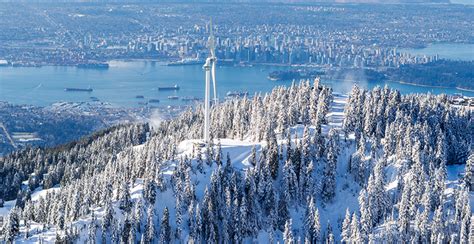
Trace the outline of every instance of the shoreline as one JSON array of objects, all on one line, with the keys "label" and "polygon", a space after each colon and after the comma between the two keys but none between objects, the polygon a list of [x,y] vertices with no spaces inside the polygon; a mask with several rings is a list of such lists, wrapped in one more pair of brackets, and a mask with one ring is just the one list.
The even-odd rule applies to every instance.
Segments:
[{"label": "shoreline", "polygon": [[402,84],[415,86],[422,87],[432,88],[449,89],[456,89],[453,87],[439,86],[431,85],[427,85],[414,83],[410,82],[400,81],[394,81],[394,82]]},{"label": "shoreline", "polygon": [[[77,68],[79,64],[62,64],[48,63],[26,64],[16,64],[14,65],[10,63],[6,65],[0,65],[0,68],[31,68],[52,67],[75,67]],[[100,61],[105,63],[110,64],[110,62],[160,62],[165,64],[172,61],[170,59],[142,58],[126,58],[122,59],[112,59],[105,61]]]},{"label": "shoreline", "polygon": [[431,88],[446,89],[453,89],[461,91],[472,92],[474,92],[474,89],[463,88],[459,87],[451,87],[443,86],[427,85],[414,83],[402,81],[390,81],[393,82],[398,83],[400,84],[416,86],[421,87]]},{"label": "shoreline", "polygon": [[470,92],[474,92],[474,89],[463,88],[457,87],[456,88],[457,90]]},{"label": "shoreline", "polygon": [[[220,66],[246,67],[252,66],[273,67],[283,67],[306,68],[317,68],[321,69],[328,68],[331,66],[325,65],[321,65],[312,63],[302,64],[276,63],[267,63],[249,62],[251,63],[244,62],[240,63],[236,62],[235,63],[226,65],[226,64]],[[104,61],[100,61],[109,64],[112,62],[153,62],[160,63],[160,65],[167,65],[175,60],[174,59],[146,58],[124,58],[122,59],[112,59]],[[4,67],[11,68],[23,68],[27,67],[30,68],[53,67],[77,67],[79,64],[63,64],[47,63],[25,64],[18,65],[18,64],[13,65],[10,63],[6,65],[0,65],[0,68]],[[173,65],[175,66],[198,65],[203,65],[200,63],[196,63],[188,64],[184,63]]]}]

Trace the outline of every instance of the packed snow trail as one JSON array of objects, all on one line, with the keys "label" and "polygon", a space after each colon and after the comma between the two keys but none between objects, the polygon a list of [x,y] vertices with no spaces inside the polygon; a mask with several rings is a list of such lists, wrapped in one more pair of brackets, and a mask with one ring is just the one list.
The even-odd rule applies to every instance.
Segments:
[{"label": "packed snow trail", "polygon": [[7,138],[10,142],[11,145],[15,148],[17,148],[16,144],[13,139],[10,135],[7,129],[4,125],[4,124],[0,122],[0,129],[1,127],[4,132]]}]

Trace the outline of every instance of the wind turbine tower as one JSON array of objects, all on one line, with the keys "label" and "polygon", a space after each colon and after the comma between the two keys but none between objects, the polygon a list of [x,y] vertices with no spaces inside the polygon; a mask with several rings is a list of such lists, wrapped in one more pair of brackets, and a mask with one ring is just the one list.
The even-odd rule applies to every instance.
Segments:
[{"label": "wind turbine tower", "polygon": [[209,57],[207,58],[203,68],[205,71],[205,94],[204,117],[204,142],[209,144],[210,132],[210,110],[211,102],[210,104],[211,88],[211,78],[213,83],[213,96],[214,104],[218,103],[217,102],[216,85],[216,77],[215,73],[216,63],[217,59],[215,55],[215,41],[213,33],[212,20],[211,18],[209,29],[210,27],[210,35],[208,39],[208,46],[210,50]]}]

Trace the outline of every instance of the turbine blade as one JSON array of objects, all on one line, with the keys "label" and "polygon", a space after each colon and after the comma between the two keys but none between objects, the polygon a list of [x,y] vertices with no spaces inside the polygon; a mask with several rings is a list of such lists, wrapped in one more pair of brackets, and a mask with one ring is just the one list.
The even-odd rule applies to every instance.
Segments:
[{"label": "turbine blade", "polygon": [[214,103],[217,104],[218,99],[217,101],[216,85],[216,71],[215,73],[216,65],[216,61],[215,59],[212,65],[212,73],[213,87],[214,99]]}]

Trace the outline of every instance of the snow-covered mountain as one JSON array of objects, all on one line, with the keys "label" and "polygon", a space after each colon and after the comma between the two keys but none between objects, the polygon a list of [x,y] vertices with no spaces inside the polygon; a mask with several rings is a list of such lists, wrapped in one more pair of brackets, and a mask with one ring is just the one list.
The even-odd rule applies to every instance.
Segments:
[{"label": "snow-covered mountain", "polygon": [[330,88],[303,81],[288,88],[278,87],[268,94],[229,101],[213,107],[211,118],[213,144],[206,146],[201,141],[203,116],[201,108],[187,111],[175,119],[164,121],[155,128],[140,124],[118,126],[71,144],[51,149],[28,149],[0,159],[0,198],[7,200],[0,210],[0,216],[4,216],[2,235],[7,241],[32,242],[148,243],[253,242],[317,243],[322,242],[436,242],[473,243],[474,223],[472,208],[474,184],[474,157],[471,150],[474,136],[473,110],[451,105],[445,95],[402,95],[397,91],[386,88],[367,91],[355,87],[350,95],[334,94]]}]

